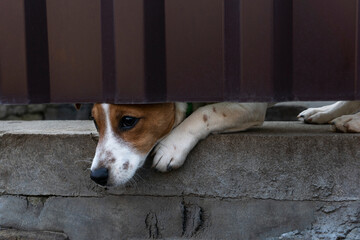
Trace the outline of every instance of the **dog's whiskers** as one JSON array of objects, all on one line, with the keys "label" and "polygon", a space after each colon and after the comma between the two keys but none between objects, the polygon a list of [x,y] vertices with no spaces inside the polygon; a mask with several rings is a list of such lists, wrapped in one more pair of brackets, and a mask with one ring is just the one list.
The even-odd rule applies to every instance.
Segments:
[{"label": "dog's whiskers", "polygon": [[73,162],[75,163],[79,163],[83,162],[88,163],[92,163],[92,160],[77,160]]},{"label": "dog's whiskers", "polygon": [[135,188],[137,188],[137,181],[136,183],[135,179],[131,178],[133,179],[130,179],[128,183],[130,186],[130,187]]},{"label": "dog's whiskers", "polygon": [[134,179],[138,184],[140,182],[145,183],[145,181],[141,176],[140,174],[136,173],[133,178],[134,178]]}]

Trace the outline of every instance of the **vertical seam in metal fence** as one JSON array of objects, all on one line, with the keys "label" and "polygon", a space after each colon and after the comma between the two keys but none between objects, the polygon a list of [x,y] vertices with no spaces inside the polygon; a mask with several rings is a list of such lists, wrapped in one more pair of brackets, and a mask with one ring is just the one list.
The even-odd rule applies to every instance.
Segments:
[{"label": "vertical seam in metal fence", "polygon": [[48,38],[47,25],[46,0],[25,0],[24,4],[25,18],[26,48],[27,76],[28,99],[30,103],[46,102],[50,102],[50,83],[49,60]]},{"label": "vertical seam in metal fence", "polygon": [[239,97],[241,88],[241,54],[240,43],[241,39],[240,18],[240,0],[224,0],[224,35],[225,69],[225,89],[224,98],[231,100],[235,100]]},{"label": "vertical seam in metal fence", "polygon": [[293,6],[292,1],[288,0],[274,0],[274,10],[273,14],[274,18],[273,22],[274,26],[273,33],[273,79],[274,94],[273,98],[278,101],[293,100],[293,31]]},{"label": "vertical seam in metal fence", "polygon": [[167,97],[166,67],[165,27],[165,4],[164,0],[144,0],[144,41],[145,47],[144,51],[145,59],[145,88],[146,100],[152,102],[157,102],[166,101]]},{"label": "vertical seam in metal fence", "polygon": [[0,62],[0,104],[4,101],[5,103],[5,98],[3,96],[2,88],[2,84],[3,80],[1,76],[3,76],[1,70],[2,72],[1,68],[2,70],[1,63],[1,59]]},{"label": "vertical seam in metal fence", "polygon": [[114,23],[114,4],[113,0],[101,0],[101,28],[102,54],[102,86],[103,102],[114,102],[116,89],[116,80],[115,57],[115,46]]}]

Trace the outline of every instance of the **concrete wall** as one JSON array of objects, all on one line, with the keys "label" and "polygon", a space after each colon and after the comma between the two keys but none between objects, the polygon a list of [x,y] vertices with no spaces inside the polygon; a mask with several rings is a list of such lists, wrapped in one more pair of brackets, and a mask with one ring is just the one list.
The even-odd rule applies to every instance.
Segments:
[{"label": "concrete wall", "polygon": [[89,120],[92,104],[83,104],[80,110],[76,110],[73,104],[40,104],[18,105],[0,105],[0,120]]},{"label": "concrete wall", "polygon": [[94,184],[89,178],[89,168],[97,141],[97,135],[91,121],[56,121],[36,122],[0,122],[0,239],[144,239],[151,238],[174,239],[327,239],[360,239],[360,135],[332,133],[329,126],[305,125],[299,122],[267,123],[262,127],[236,134],[213,135],[203,141],[194,149],[181,169],[165,174],[156,172],[145,167],[137,175],[134,181],[126,186],[115,189],[105,189]]}]

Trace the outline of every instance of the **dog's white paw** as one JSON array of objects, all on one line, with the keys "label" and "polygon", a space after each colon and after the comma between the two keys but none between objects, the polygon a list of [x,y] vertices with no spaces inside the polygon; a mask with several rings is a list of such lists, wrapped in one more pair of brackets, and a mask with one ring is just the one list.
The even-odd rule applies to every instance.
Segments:
[{"label": "dog's white paw", "polygon": [[300,113],[297,117],[299,118],[303,118],[305,123],[311,123],[322,124],[330,122],[334,117],[333,113],[329,107],[330,106],[324,106],[326,107],[314,108],[310,108]]},{"label": "dog's white paw", "polygon": [[345,115],[337,118],[332,121],[331,124],[333,124],[333,130],[341,132],[360,133],[360,115],[358,114],[354,114],[352,115]]},{"label": "dog's white paw", "polygon": [[170,171],[179,167],[182,166],[188,154],[191,150],[197,143],[197,139],[192,135],[186,132],[176,131],[178,129],[174,129],[172,133],[161,141],[159,143],[154,150],[155,154],[153,162],[153,167],[162,172]]}]

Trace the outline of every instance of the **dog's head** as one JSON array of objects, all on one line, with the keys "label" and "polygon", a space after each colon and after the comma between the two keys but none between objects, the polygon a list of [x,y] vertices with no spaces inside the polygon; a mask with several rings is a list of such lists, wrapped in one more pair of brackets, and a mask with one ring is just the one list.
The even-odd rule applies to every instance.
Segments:
[{"label": "dog's head", "polygon": [[106,186],[115,186],[123,184],[132,178],[137,170],[144,164],[146,157],[159,140],[169,133],[177,122],[176,109],[176,105],[172,103],[166,103],[164,104],[124,105],[102,104],[95,104],[92,110],[92,114],[97,129],[99,133],[99,141],[96,149],[96,153],[91,166],[91,177],[96,183]]}]

